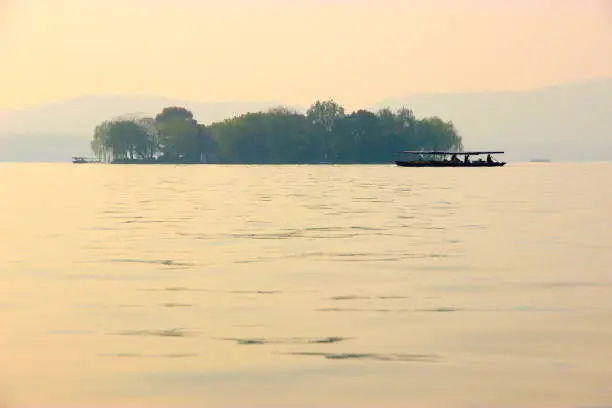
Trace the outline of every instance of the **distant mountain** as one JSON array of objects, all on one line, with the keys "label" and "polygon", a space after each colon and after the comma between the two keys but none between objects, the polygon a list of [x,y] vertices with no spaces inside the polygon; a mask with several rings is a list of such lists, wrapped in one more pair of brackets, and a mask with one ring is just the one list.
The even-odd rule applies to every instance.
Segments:
[{"label": "distant mountain", "polygon": [[[436,116],[453,121],[463,137],[466,149],[501,149],[507,152],[505,159],[512,161],[527,161],[533,158],[546,158],[556,161],[579,161],[612,160],[612,78],[559,85],[525,92],[498,92],[426,94],[387,99],[368,108],[374,110],[384,107],[396,108],[404,106],[412,109],[418,117]],[[94,127],[104,120],[124,114],[154,115],[167,106],[183,106],[193,111],[199,122],[210,123],[251,111],[257,111],[282,104],[277,102],[221,102],[199,103],[159,97],[139,96],[88,96],[17,111],[0,111],[0,161],[68,161],[72,155],[90,155],[89,142]],[[304,107],[293,107],[303,111]]]},{"label": "distant mountain", "polygon": [[154,116],[167,106],[183,106],[193,111],[197,119],[202,123],[207,123],[227,118],[247,111],[264,109],[281,104],[276,102],[216,102],[202,103],[152,96],[87,96],[79,98],[41,105],[31,108],[0,113],[0,134],[30,134],[47,133],[90,134],[95,126],[101,122],[116,116],[127,114],[134,114]]},{"label": "distant mountain", "polygon": [[556,161],[612,161],[612,78],[558,85],[526,92],[498,92],[426,94],[387,99],[376,104],[371,110],[387,106],[393,108],[405,106],[413,110],[416,116],[438,116],[446,120],[452,120],[463,137],[465,149],[493,149],[506,151],[505,159],[516,161],[527,161],[533,158],[546,158]]}]

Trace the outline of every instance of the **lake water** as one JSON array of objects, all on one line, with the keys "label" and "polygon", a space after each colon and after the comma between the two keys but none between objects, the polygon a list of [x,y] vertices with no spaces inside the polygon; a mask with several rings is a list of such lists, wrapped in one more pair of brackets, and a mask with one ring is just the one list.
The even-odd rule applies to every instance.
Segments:
[{"label": "lake water", "polygon": [[612,405],[612,164],[513,164],[497,169],[414,169],[389,166],[140,166],[50,164],[0,164],[0,233],[0,399],[9,407],[272,407],[579,407]]}]

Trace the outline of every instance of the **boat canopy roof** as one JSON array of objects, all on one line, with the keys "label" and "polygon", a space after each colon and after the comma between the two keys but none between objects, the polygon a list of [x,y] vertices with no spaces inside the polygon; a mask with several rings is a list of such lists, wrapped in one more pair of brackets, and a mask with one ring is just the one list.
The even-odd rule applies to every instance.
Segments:
[{"label": "boat canopy roof", "polygon": [[421,154],[430,155],[472,155],[495,154],[504,154],[504,151],[401,151],[401,153]]}]

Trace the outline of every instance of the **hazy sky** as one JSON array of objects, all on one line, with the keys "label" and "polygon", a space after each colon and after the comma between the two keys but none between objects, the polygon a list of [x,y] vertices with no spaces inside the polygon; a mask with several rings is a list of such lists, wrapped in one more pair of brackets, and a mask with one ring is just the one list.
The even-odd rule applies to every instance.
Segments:
[{"label": "hazy sky", "polygon": [[318,98],[332,98],[352,109],[385,98],[409,93],[476,90],[522,90],[562,82],[612,75],[612,2],[603,0],[206,0],[0,0],[0,107],[13,108],[90,94],[153,94],[199,101],[224,100],[271,100],[305,105]]}]

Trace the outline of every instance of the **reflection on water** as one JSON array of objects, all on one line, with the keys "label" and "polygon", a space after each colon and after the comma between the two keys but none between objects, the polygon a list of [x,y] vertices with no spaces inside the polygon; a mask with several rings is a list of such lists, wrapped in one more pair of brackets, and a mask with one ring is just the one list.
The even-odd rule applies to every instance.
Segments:
[{"label": "reflection on water", "polygon": [[612,232],[608,221],[612,201],[612,164],[510,165],[502,169],[406,169],[388,166],[83,166],[57,164],[1,164],[4,182],[0,184],[0,228],[5,238],[0,253],[3,283],[0,287],[0,402],[5,395],[13,406],[272,406],[313,406],[566,407],[612,403],[612,353],[608,344],[612,334]]}]

